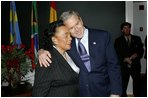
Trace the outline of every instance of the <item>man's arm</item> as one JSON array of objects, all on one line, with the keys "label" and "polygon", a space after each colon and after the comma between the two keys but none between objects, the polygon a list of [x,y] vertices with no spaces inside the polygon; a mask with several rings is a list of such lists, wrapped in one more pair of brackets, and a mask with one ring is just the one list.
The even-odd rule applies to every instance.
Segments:
[{"label": "man's arm", "polygon": [[46,67],[50,65],[50,63],[52,63],[51,59],[51,55],[49,51],[42,49],[41,48],[38,52],[39,63],[42,68],[42,66]]}]

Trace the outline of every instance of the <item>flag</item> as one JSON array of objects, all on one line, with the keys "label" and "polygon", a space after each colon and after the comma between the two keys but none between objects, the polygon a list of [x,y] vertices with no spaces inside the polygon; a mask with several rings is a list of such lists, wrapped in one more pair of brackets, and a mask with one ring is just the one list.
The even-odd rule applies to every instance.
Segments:
[{"label": "flag", "polygon": [[31,20],[31,44],[32,58],[32,68],[34,69],[37,63],[38,59],[37,55],[38,47],[39,47],[38,44],[38,27],[37,12],[37,6],[36,1],[32,1],[32,5]]},{"label": "flag", "polygon": [[16,10],[15,1],[11,1],[10,4],[10,44],[14,44],[19,46],[18,47],[19,49],[21,42],[22,44],[21,40],[19,28],[17,16]]},{"label": "flag", "polygon": [[57,15],[56,6],[56,2],[54,1],[50,1],[50,12],[49,23],[53,22],[57,20]]}]

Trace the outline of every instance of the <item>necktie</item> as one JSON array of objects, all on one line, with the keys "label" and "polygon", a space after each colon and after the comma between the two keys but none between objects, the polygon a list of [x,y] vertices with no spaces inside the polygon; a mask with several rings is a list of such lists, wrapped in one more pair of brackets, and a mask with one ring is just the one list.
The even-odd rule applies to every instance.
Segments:
[{"label": "necktie", "polygon": [[130,46],[130,40],[127,36],[127,42],[129,48]]},{"label": "necktie", "polygon": [[84,64],[88,71],[89,73],[91,70],[91,68],[89,55],[88,55],[86,50],[84,46],[80,41],[82,39],[78,39],[78,51],[82,61],[83,61]]}]

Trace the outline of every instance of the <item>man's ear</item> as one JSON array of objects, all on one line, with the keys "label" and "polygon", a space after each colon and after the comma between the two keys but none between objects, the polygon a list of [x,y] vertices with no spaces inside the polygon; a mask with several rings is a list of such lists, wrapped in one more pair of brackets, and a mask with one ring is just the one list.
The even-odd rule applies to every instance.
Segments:
[{"label": "man's ear", "polygon": [[53,44],[57,45],[56,44],[58,43],[56,37],[52,37],[52,40]]}]

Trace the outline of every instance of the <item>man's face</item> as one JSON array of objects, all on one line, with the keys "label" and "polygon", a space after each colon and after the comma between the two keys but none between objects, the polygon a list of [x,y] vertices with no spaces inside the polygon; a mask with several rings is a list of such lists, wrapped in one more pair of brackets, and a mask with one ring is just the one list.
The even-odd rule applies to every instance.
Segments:
[{"label": "man's face", "polygon": [[129,36],[130,34],[131,28],[128,26],[124,26],[122,30],[121,30],[125,36]]},{"label": "man's face", "polygon": [[72,16],[68,19],[65,21],[64,22],[65,26],[68,28],[71,33],[72,36],[76,38],[82,38],[83,37],[84,29],[83,23],[81,19],[77,16],[73,16],[75,15]]}]

